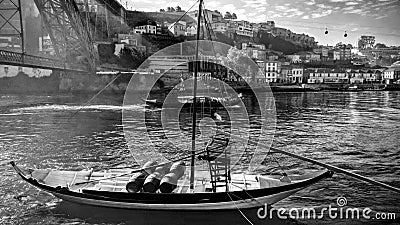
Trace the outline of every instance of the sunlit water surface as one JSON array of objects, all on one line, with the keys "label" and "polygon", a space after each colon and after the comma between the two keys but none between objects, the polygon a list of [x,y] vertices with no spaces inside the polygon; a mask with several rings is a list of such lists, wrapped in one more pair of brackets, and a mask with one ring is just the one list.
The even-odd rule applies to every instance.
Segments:
[{"label": "sunlit water surface", "polygon": [[[8,164],[12,159],[22,166],[33,167],[78,170],[88,168],[101,169],[135,164],[125,139],[121,113],[123,109],[138,113],[146,112],[155,124],[161,112],[146,109],[141,102],[127,106],[121,106],[122,98],[104,95],[87,105],[83,104],[92,96],[78,96],[0,95],[0,167],[2,172],[0,182],[0,224],[114,224],[119,222],[107,221],[107,217],[95,219],[89,217],[96,209],[78,209],[32,187],[19,179]],[[275,93],[277,121],[273,147],[292,152],[343,168],[395,186],[400,187],[400,92],[315,92],[311,93]],[[371,208],[373,212],[397,212],[397,219],[388,221],[330,219],[326,216],[321,220],[297,220],[297,223],[353,224],[370,223],[399,223],[400,198],[398,194],[353,179],[336,173],[333,178],[325,180],[302,191],[276,204],[274,208],[312,207],[318,209],[331,205],[336,206],[337,197],[347,197],[347,207]],[[291,173],[300,173],[312,171],[318,167],[293,159],[276,154],[275,158],[279,163],[279,169]],[[158,224],[150,212],[133,213],[135,224]],[[207,220],[179,220],[164,213],[159,216],[159,222],[171,221],[169,224],[207,223]],[[258,112],[251,103],[251,96],[245,96],[245,103],[251,118],[258,118]],[[262,172],[269,173],[271,168],[276,169],[278,164],[269,157],[260,168]],[[253,216],[249,215],[256,224],[267,224]],[[157,129],[148,131],[157,139]],[[240,223],[246,224],[246,220],[242,219]],[[140,122],[132,119],[131,123]],[[104,215],[101,208],[97,210]],[[235,216],[241,217],[238,211]],[[122,224],[124,219],[118,218]]]}]

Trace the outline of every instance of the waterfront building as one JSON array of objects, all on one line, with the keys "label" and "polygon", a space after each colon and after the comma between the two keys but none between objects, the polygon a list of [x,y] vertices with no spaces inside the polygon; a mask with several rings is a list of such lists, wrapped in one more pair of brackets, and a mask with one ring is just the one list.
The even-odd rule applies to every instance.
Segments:
[{"label": "waterfront building", "polygon": [[321,61],[327,61],[329,57],[329,48],[325,46],[320,46],[318,47],[313,49],[313,52],[316,54],[320,55]]},{"label": "waterfront building", "polygon": [[195,36],[197,34],[197,30],[196,25],[192,24],[187,26],[185,35],[188,36]]},{"label": "waterfront building", "polygon": [[268,22],[255,23],[251,23],[251,25],[253,29],[254,32],[264,31],[271,32],[274,27],[275,29],[275,22],[273,21],[266,21]]},{"label": "waterfront building", "polygon": [[[212,11],[213,10],[204,9],[203,12],[202,19],[201,17],[201,22],[204,23],[203,19],[204,17],[208,20],[211,20],[212,23],[218,22],[222,22],[224,21],[223,16],[220,12],[216,10]],[[194,10],[196,11],[191,11],[186,14],[188,15],[194,19],[196,22],[198,17],[197,14],[198,14],[198,10]]]},{"label": "waterfront building", "polygon": [[388,59],[393,58],[400,57],[400,47],[385,47],[383,48],[378,48],[366,49],[361,51],[362,54],[369,59],[387,58]]},{"label": "waterfront building", "polygon": [[248,43],[244,42],[243,44],[242,42],[242,50],[246,52],[249,57],[256,60],[261,60],[265,61],[266,57],[266,52],[265,45],[263,44],[258,44],[250,42]]},{"label": "waterfront building", "polygon": [[294,54],[288,55],[287,56],[291,61],[293,63],[301,63],[316,62],[321,61],[320,56],[321,55],[311,52],[302,51]]},{"label": "waterfront building", "polygon": [[347,74],[345,70],[341,69],[320,68],[309,68],[308,71],[309,73],[307,83],[348,83],[349,79]]},{"label": "waterfront building", "polygon": [[137,26],[134,28],[134,33],[141,34],[157,34],[157,26],[153,25],[151,25],[147,24],[149,25]]},{"label": "waterfront building", "polygon": [[146,46],[143,45],[143,38],[141,34],[135,33],[132,33],[128,34],[117,34],[117,39],[119,44],[123,44],[121,48],[126,47],[124,46],[130,47],[134,47],[138,50],[144,52],[146,51]]},{"label": "waterfront building", "polygon": [[175,37],[180,36],[184,36],[186,33],[186,22],[184,21],[177,21],[179,22],[171,23],[166,23],[166,26],[167,24],[169,30]]},{"label": "waterfront building", "polygon": [[211,25],[214,32],[218,32],[225,33],[227,31],[228,27],[228,23],[226,21],[223,21],[219,22],[212,23],[212,25]]},{"label": "waterfront building", "polygon": [[361,70],[352,70],[348,71],[348,74],[350,79],[350,83],[353,84],[363,84],[364,82],[364,75],[363,77],[364,72]]},{"label": "waterfront building", "polygon": [[339,60],[350,60],[351,58],[351,52],[352,46],[349,44],[344,44],[340,42],[337,45],[336,43],[335,49],[338,53],[339,51]]},{"label": "waterfront building", "polygon": [[265,66],[265,78],[266,82],[271,83],[276,83],[278,80],[278,76],[281,65],[279,61],[266,61]]},{"label": "waterfront building", "polygon": [[253,31],[252,26],[251,28],[250,22],[242,20],[243,21],[237,21],[236,20],[237,24],[236,34],[239,35],[251,37],[253,37],[254,32]]},{"label": "waterfront building", "polygon": [[328,53],[328,56],[329,60],[340,60],[341,58],[341,54],[339,50],[333,49],[334,50],[330,50]]},{"label": "waterfront building", "polygon": [[361,36],[358,42],[358,46],[359,50],[372,49],[374,47],[375,41],[375,36],[370,36],[365,35]]},{"label": "waterfront building", "polygon": [[370,69],[361,70],[363,71],[362,77],[363,75],[364,81],[364,83],[376,83],[380,82],[381,72],[379,70],[375,69],[376,70]]},{"label": "waterfront building", "polygon": [[287,55],[287,57],[290,61],[292,63],[301,63],[302,61],[300,58],[300,54],[289,54],[291,55]]},{"label": "waterfront building", "polygon": [[289,71],[291,71],[291,69],[290,65],[281,65],[281,68],[279,74],[278,72],[277,83],[288,83],[288,79]]},{"label": "waterfront building", "polygon": [[384,71],[383,78],[386,84],[398,83],[400,79],[400,62],[395,62],[397,63],[392,64],[389,68]]},{"label": "waterfront building", "polygon": [[287,83],[303,83],[303,79],[304,73],[303,67],[294,65],[293,65],[289,68],[286,80]]},{"label": "waterfront building", "polygon": [[279,58],[279,56],[274,54],[269,53],[266,55],[266,59],[269,61],[277,61]]}]

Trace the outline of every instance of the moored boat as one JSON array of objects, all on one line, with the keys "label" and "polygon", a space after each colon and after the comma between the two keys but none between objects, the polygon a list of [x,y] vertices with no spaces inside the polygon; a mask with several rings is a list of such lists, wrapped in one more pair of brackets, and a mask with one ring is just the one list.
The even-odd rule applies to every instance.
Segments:
[{"label": "moored boat", "polygon": [[23,180],[44,191],[48,192],[61,199],[80,204],[115,208],[182,211],[199,210],[236,210],[237,208],[253,208],[262,206],[266,204],[270,205],[279,201],[321,180],[332,176],[332,172],[328,170],[311,174],[299,176],[288,176],[284,179],[279,175],[272,175],[232,173],[230,182],[228,182],[228,191],[226,191],[225,186],[222,181],[216,185],[223,185],[213,193],[211,181],[208,171],[196,171],[197,175],[195,180],[193,192],[189,186],[189,178],[188,173],[184,175],[183,179],[179,180],[177,187],[170,193],[162,193],[159,191],[152,193],[141,192],[135,193],[130,193],[126,190],[126,186],[129,181],[130,176],[137,171],[131,169],[115,170],[96,172],[90,170],[82,171],[68,171],[45,169],[33,169],[26,170],[19,168],[13,161],[11,164]]},{"label": "moored boat", "polygon": [[[197,122],[196,113],[197,107],[205,107],[209,105],[213,107],[231,105],[236,102],[240,102],[240,96],[232,98],[228,97],[220,99],[204,95],[196,95],[198,52],[196,50],[193,95],[178,96],[172,103],[172,107],[190,107],[192,114],[192,147],[190,156],[174,160],[178,166],[170,167],[171,161],[154,165],[152,163],[139,169],[111,169],[104,171],[95,171],[91,170],[75,171],[44,169],[25,169],[18,167],[15,162],[10,163],[24,181],[63,200],[79,204],[112,208],[142,210],[193,211],[229,210],[249,209],[262,207],[266,204],[271,205],[305,188],[333,175],[333,171],[338,171],[365,181],[399,192],[398,188],[366,178],[362,176],[291,153],[276,149],[271,151],[281,153],[319,165],[329,169],[305,175],[276,175],[237,173],[231,172],[229,152],[227,154],[228,139],[214,135],[204,151],[196,151],[196,136]],[[196,170],[195,165],[195,156],[202,160],[207,160],[209,170]],[[197,40],[200,34],[202,7],[202,0],[199,2]],[[165,103],[154,100],[145,100],[147,104],[151,104],[161,107],[169,107]],[[190,159],[190,168],[180,167],[185,165],[179,161]],[[264,148],[267,152],[269,146]]]},{"label": "moored boat", "polygon": [[[219,108],[233,106],[237,105],[241,103],[241,99],[238,95],[238,97],[232,97],[220,98],[209,96],[203,95],[205,96],[196,96],[196,103],[203,108]],[[191,96],[179,96],[175,99],[171,101],[167,101],[154,99],[144,99],[144,102],[149,106],[162,108],[192,108],[193,104],[193,95]]]}]

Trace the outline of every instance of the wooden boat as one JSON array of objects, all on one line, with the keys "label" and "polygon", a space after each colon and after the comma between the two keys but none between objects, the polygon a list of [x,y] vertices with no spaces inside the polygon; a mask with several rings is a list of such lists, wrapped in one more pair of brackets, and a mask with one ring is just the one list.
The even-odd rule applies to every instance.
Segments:
[{"label": "wooden boat", "polygon": [[133,169],[115,170],[110,170],[101,172],[87,171],[63,171],[47,169],[24,170],[20,168],[12,161],[12,166],[23,179],[32,185],[57,197],[66,201],[87,205],[117,208],[159,210],[177,210],[181,211],[192,210],[236,210],[237,208],[253,208],[262,206],[266,204],[270,205],[279,201],[325,178],[331,177],[333,173],[327,170],[313,174],[298,176],[288,176],[286,180],[281,179],[281,175],[269,176],[265,175],[235,174],[231,174],[231,179],[228,185],[229,192],[225,190],[225,185],[223,181],[217,182],[216,186],[219,186],[215,192],[212,191],[212,185],[208,171],[196,171],[197,176],[194,186],[194,192],[189,187],[189,175],[185,174],[176,187],[171,193],[146,193],[142,192],[136,193],[131,193],[127,192],[126,187],[130,177],[125,175],[134,173]]},{"label": "wooden boat", "polygon": [[[204,151],[197,152],[195,148],[196,134],[196,107],[203,102],[196,101],[203,98],[204,102],[213,100],[198,96],[194,87],[193,94],[182,103],[192,106],[193,121],[192,126],[192,149],[190,157],[190,169],[186,170],[186,166],[174,167],[175,163],[170,167],[165,163],[152,166],[146,166],[140,169],[112,169],[104,171],[70,171],[46,169],[22,169],[13,162],[10,163],[23,180],[36,187],[66,201],[80,204],[110,208],[140,210],[194,211],[233,210],[248,209],[262,207],[266,204],[271,205],[305,188],[333,175],[333,171],[340,172],[366,182],[374,184],[399,193],[399,189],[378,181],[373,180],[351,172],[304,157],[277,149],[272,150],[289,156],[322,166],[329,169],[305,175],[289,176],[285,174],[281,175],[230,173],[230,157],[227,150],[229,140],[221,135],[214,135]],[[195,168],[195,156],[208,162],[209,171],[200,171]],[[200,0],[198,18],[198,30],[200,27],[200,21],[202,1]],[[194,83],[197,79],[197,70],[195,65]],[[197,45],[195,62],[199,61]],[[200,30],[197,31],[197,39],[199,39]],[[183,157],[175,162],[180,164]],[[156,100],[147,102],[157,104]]]},{"label": "wooden boat", "polygon": [[[182,98],[180,104],[192,106],[192,148],[190,156],[190,170],[179,161],[186,158],[179,159],[171,166],[167,163],[150,166],[145,166],[138,170],[126,169],[109,170],[100,172],[94,171],[70,171],[46,169],[20,169],[14,162],[10,163],[22,179],[34,186],[66,201],[87,205],[99,206],[113,208],[151,210],[190,211],[232,210],[262,207],[266,204],[273,204],[325,178],[331,177],[333,173],[330,169],[306,175],[298,176],[254,174],[230,173],[230,158],[227,148],[229,140],[224,133],[214,135],[203,151],[196,151],[195,147],[196,135],[196,109],[207,103],[213,103],[215,99],[204,96],[197,96],[197,80],[198,66],[195,65],[193,94]],[[195,168],[195,157],[208,162],[209,171],[200,171]],[[197,41],[200,34],[202,7],[202,0],[199,1]],[[196,56],[194,62],[198,63],[198,45],[196,45]],[[147,102],[158,105],[157,101],[147,101]],[[215,101],[220,105],[222,101]]]}]

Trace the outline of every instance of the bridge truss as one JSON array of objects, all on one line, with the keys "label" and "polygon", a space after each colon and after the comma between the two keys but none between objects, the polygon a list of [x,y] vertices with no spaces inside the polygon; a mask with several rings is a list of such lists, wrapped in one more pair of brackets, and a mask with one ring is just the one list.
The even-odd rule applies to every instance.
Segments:
[{"label": "bridge truss", "polygon": [[2,37],[15,38],[19,39],[18,43],[13,43],[13,45],[19,45],[19,49],[24,53],[24,35],[23,26],[21,0],[0,0],[0,33]]},{"label": "bridge truss", "polygon": [[86,24],[80,15],[79,10],[74,0],[34,0],[35,3],[42,17],[45,27],[48,32],[56,54],[59,58],[63,59],[68,63],[73,63],[86,64],[89,71],[95,71],[97,55],[94,49],[94,44],[91,33],[89,30],[89,24]]}]

